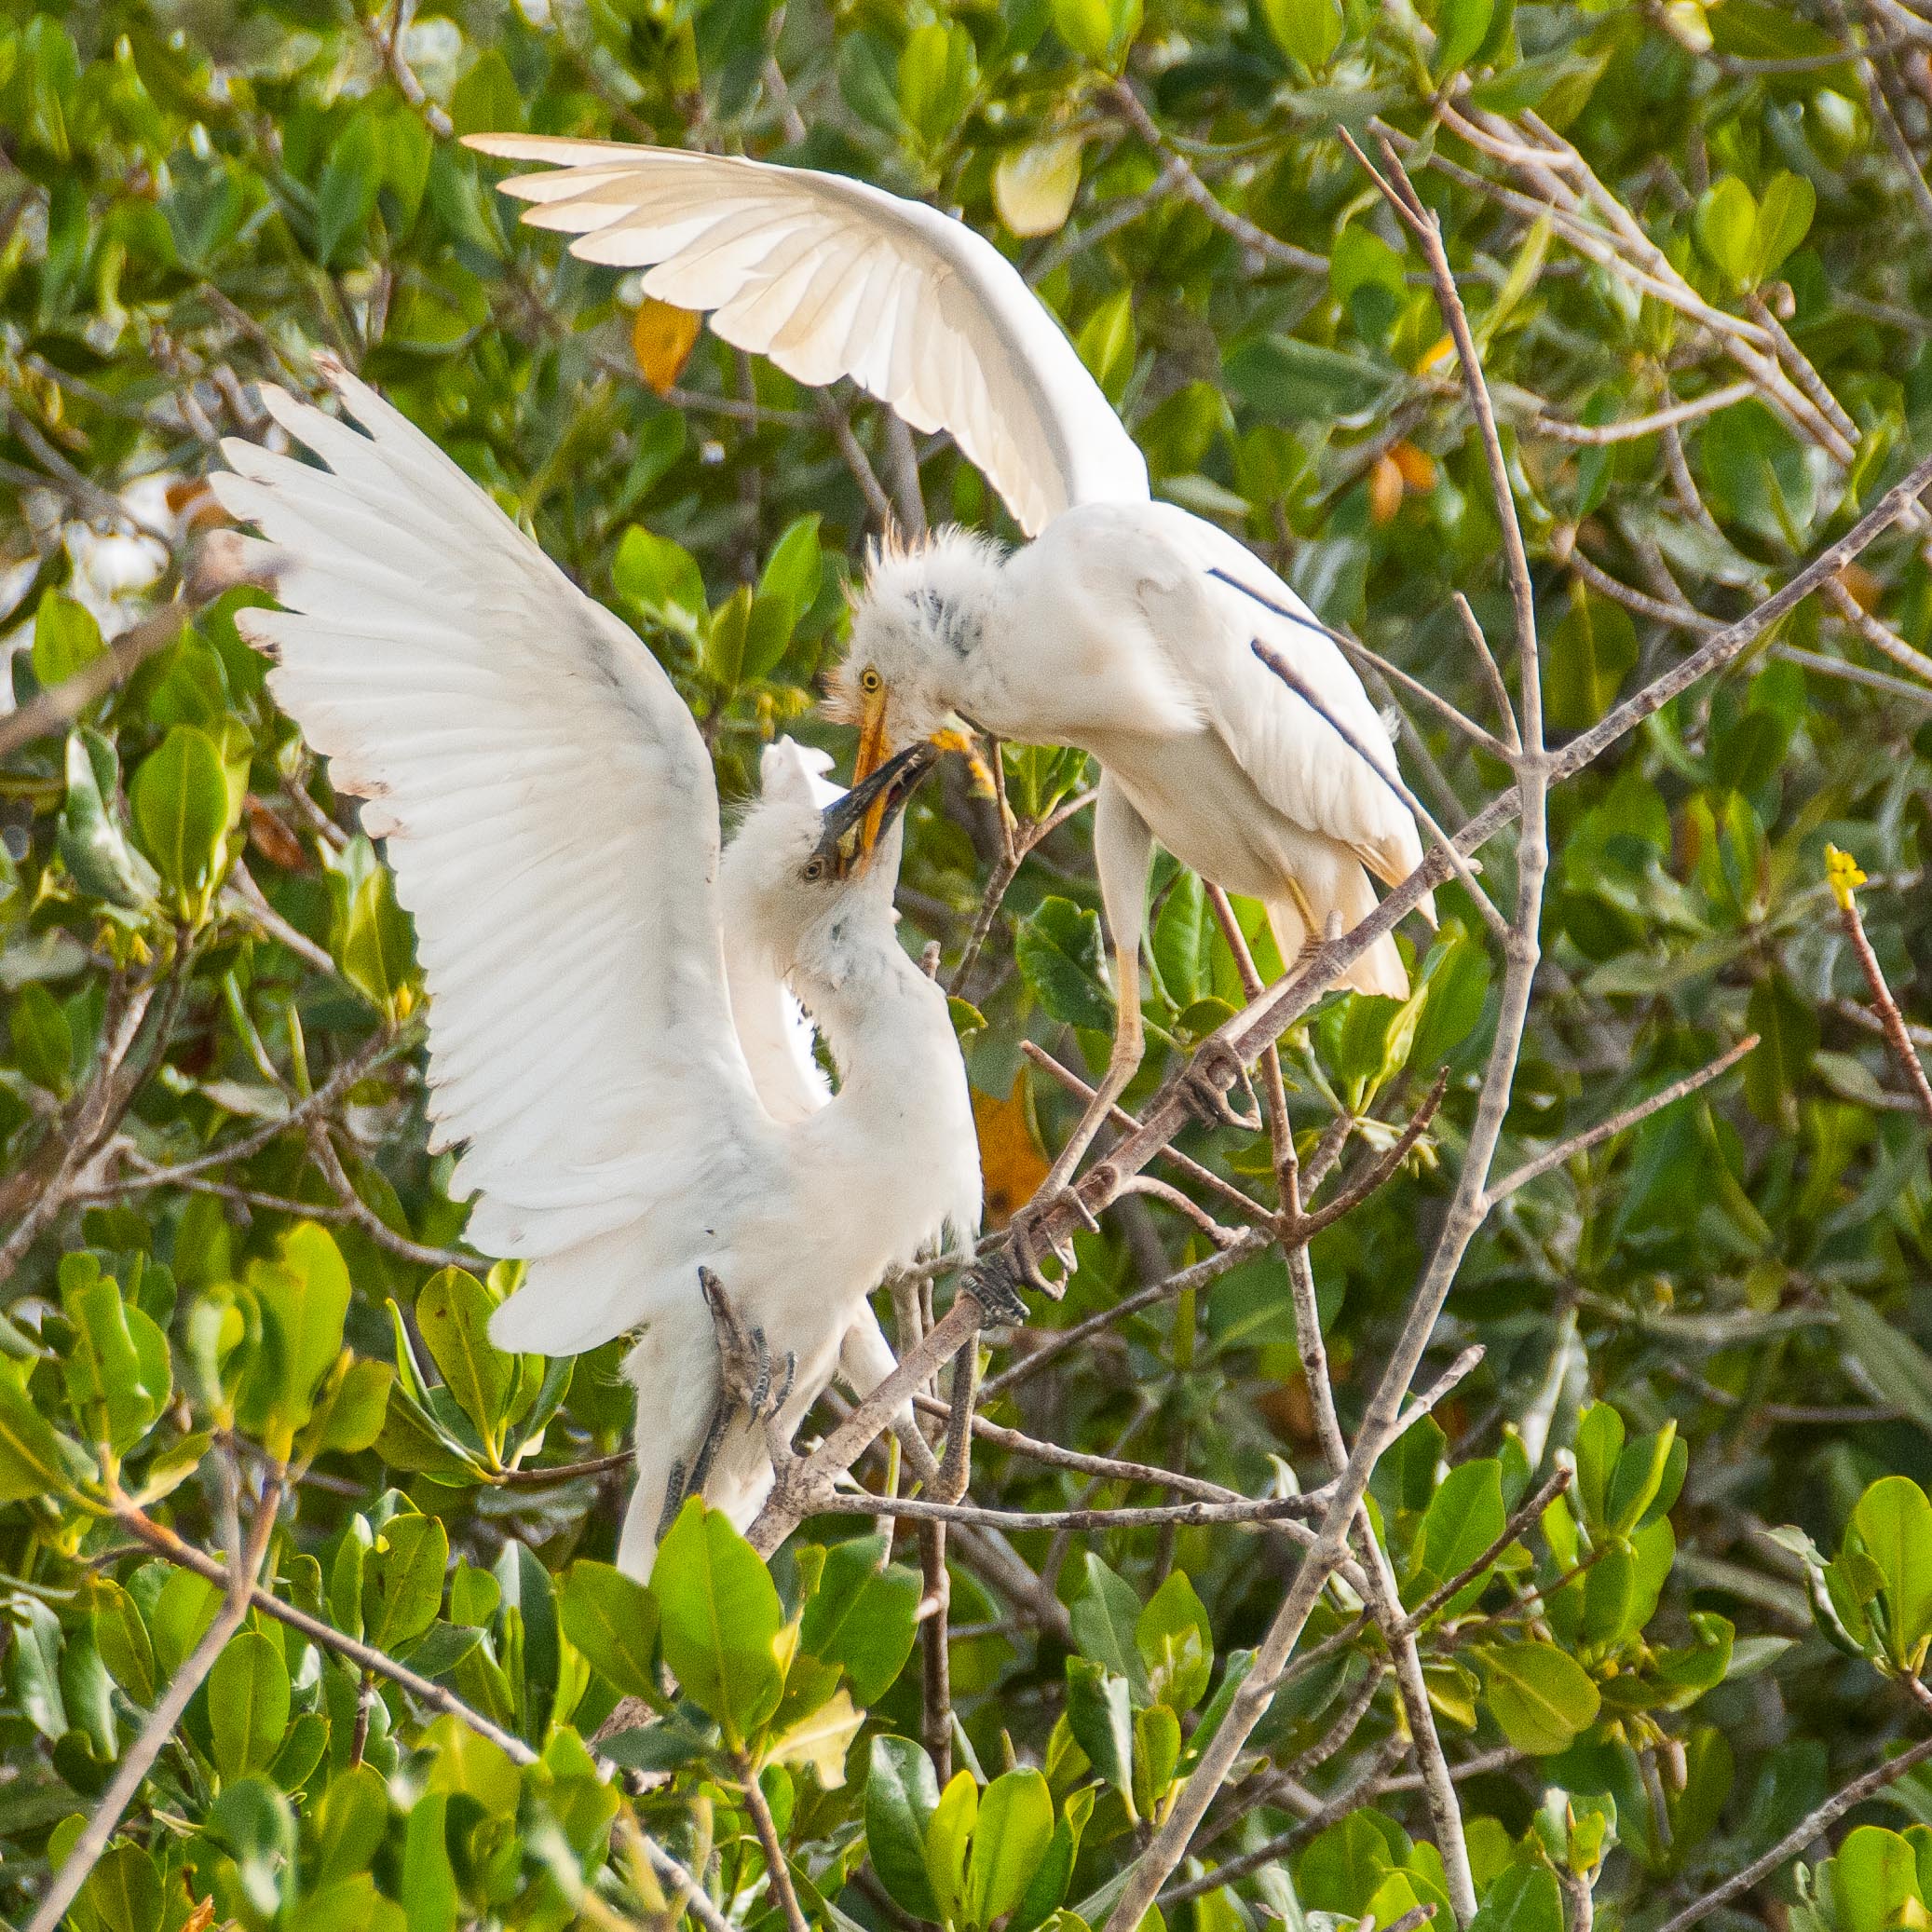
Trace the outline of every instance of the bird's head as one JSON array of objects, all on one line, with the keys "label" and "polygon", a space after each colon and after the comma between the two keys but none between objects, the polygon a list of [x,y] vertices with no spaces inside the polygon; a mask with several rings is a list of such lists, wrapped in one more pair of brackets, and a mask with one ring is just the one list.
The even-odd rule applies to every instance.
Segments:
[{"label": "bird's head", "polygon": [[832,674],[829,711],[859,730],[854,780],[866,779],[897,748],[919,742],[964,753],[990,791],[970,725],[958,707],[970,705],[983,624],[1002,560],[995,544],[970,533],[951,528],[911,547],[889,538],[873,553],[864,590],[853,605],[850,649]]},{"label": "bird's head", "polygon": [[746,817],[726,858],[727,918],[747,923],[782,971],[810,959],[825,934],[837,934],[850,911],[863,906],[890,926],[901,841],[901,816],[908,799],[941,754],[923,741],[892,756],[865,779],[821,808],[796,785],[786,784],[768,793]]}]

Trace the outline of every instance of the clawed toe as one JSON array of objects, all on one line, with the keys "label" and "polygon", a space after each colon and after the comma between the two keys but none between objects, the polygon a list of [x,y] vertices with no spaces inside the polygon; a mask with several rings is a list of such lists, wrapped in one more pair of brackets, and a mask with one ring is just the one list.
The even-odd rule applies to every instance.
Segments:
[{"label": "clawed toe", "polygon": [[[1203,1046],[1178,1077],[1179,1092],[1195,1116],[1208,1126],[1231,1125],[1250,1133],[1261,1132],[1264,1124],[1248,1073],[1231,1051],[1216,1041]],[[1246,1114],[1235,1108],[1229,1096],[1231,1089],[1237,1084],[1246,1095],[1250,1108]]]}]

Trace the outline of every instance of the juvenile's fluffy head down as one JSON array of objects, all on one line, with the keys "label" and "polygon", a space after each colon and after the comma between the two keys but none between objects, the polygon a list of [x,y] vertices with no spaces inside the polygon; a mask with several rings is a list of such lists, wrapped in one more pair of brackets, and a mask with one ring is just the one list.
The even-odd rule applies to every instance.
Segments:
[{"label": "juvenile's fluffy head down", "polygon": [[949,527],[915,545],[888,540],[874,551],[863,592],[854,604],[850,649],[832,675],[829,709],[834,716],[859,727],[860,742],[855,770],[863,778],[893,748],[921,741],[963,742],[967,732],[954,707],[959,689],[970,682],[986,614],[996,595],[1004,558],[999,545],[973,533]]}]

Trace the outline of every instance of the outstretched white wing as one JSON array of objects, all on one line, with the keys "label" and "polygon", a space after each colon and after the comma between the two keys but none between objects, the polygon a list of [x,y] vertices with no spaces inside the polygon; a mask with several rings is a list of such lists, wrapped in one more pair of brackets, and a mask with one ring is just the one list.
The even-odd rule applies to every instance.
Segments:
[{"label": "outstretched white wing", "polygon": [[723,340],[769,358],[800,381],[820,386],[847,375],[920,430],[946,429],[992,483],[1024,530],[1033,536],[1059,511],[1082,502],[1147,498],[1146,462],[1058,325],[991,242],[943,212],[847,177],[734,157],[557,137],[477,134],[467,143],[492,156],[556,164],[557,171],[510,178],[504,190],[538,205],[524,220],[578,236],[571,252],[592,263],[646,267],[645,291],[669,304],[707,311]]},{"label": "outstretched white wing", "polygon": [[262,531],[251,567],[273,583],[283,611],[242,613],[243,633],[279,659],[271,687],[346,789],[365,797],[364,828],[386,840],[401,900],[412,911],[429,992],[431,1107],[440,1146],[467,1141],[456,1185],[480,1193],[470,1236],[485,1251],[532,1259],[530,1285],[498,1313],[503,1344],[560,1354],[592,1345],[648,1314],[655,1274],[688,1238],[692,1198],[757,1186],[775,1129],[755,1097],[726,1000],[717,900],[718,816],[711,763],[687,707],[634,633],[578,591],[466,475],[407,420],[333,361],[317,361],[366,434],[277,390],[264,396],[277,421],[328,466],[325,469],[234,440],[223,445],[234,471],[210,478],[221,504]]}]

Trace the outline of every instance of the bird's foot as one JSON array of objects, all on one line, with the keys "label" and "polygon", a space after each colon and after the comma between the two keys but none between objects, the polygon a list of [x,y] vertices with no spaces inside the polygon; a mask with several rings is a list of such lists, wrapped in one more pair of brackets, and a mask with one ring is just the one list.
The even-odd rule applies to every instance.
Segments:
[{"label": "bird's foot", "polygon": [[[1062,1209],[1069,1210],[1076,1220],[1091,1231],[1098,1232],[1098,1221],[1075,1187],[1043,1190],[1011,1218],[1007,1231],[1007,1245],[999,1257],[1013,1276],[1017,1314],[997,1313],[984,1297],[977,1297],[989,1314],[1000,1320],[1024,1319],[1024,1306],[1017,1303],[1017,1285],[1026,1284],[1057,1300],[1064,1292],[1066,1280],[1079,1266],[1070,1232],[1055,1236],[1052,1226]],[[1064,1272],[1057,1283],[1043,1273],[1043,1262],[1050,1258],[1058,1261]]]},{"label": "bird's foot", "polygon": [[[1232,1125],[1251,1133],[1260,1133],[1264,1124],[1249,1075],[1233,1050],[1221,1041],[1211,1039],[1203,1044],[1178,1076],[1178,1092],[1191,1112],[1207,1126]],[[1238,1083],[1249,1104],[1246,1114],[1237,1109],[1229,1099],[1229,1091]]]},{"label": "bird's foot", "polygon": [[765,1333],[760,1327],[743,1322],[718,1277],[709,1268],[700,1268],[700,1284],[712,1317],[720,1360],[721,1402],[733,1409],[742,1409],[754,1423],[770,1422],[790,1395],[796,1377],[796,1356],[788,1351],[777,1374]]}]

